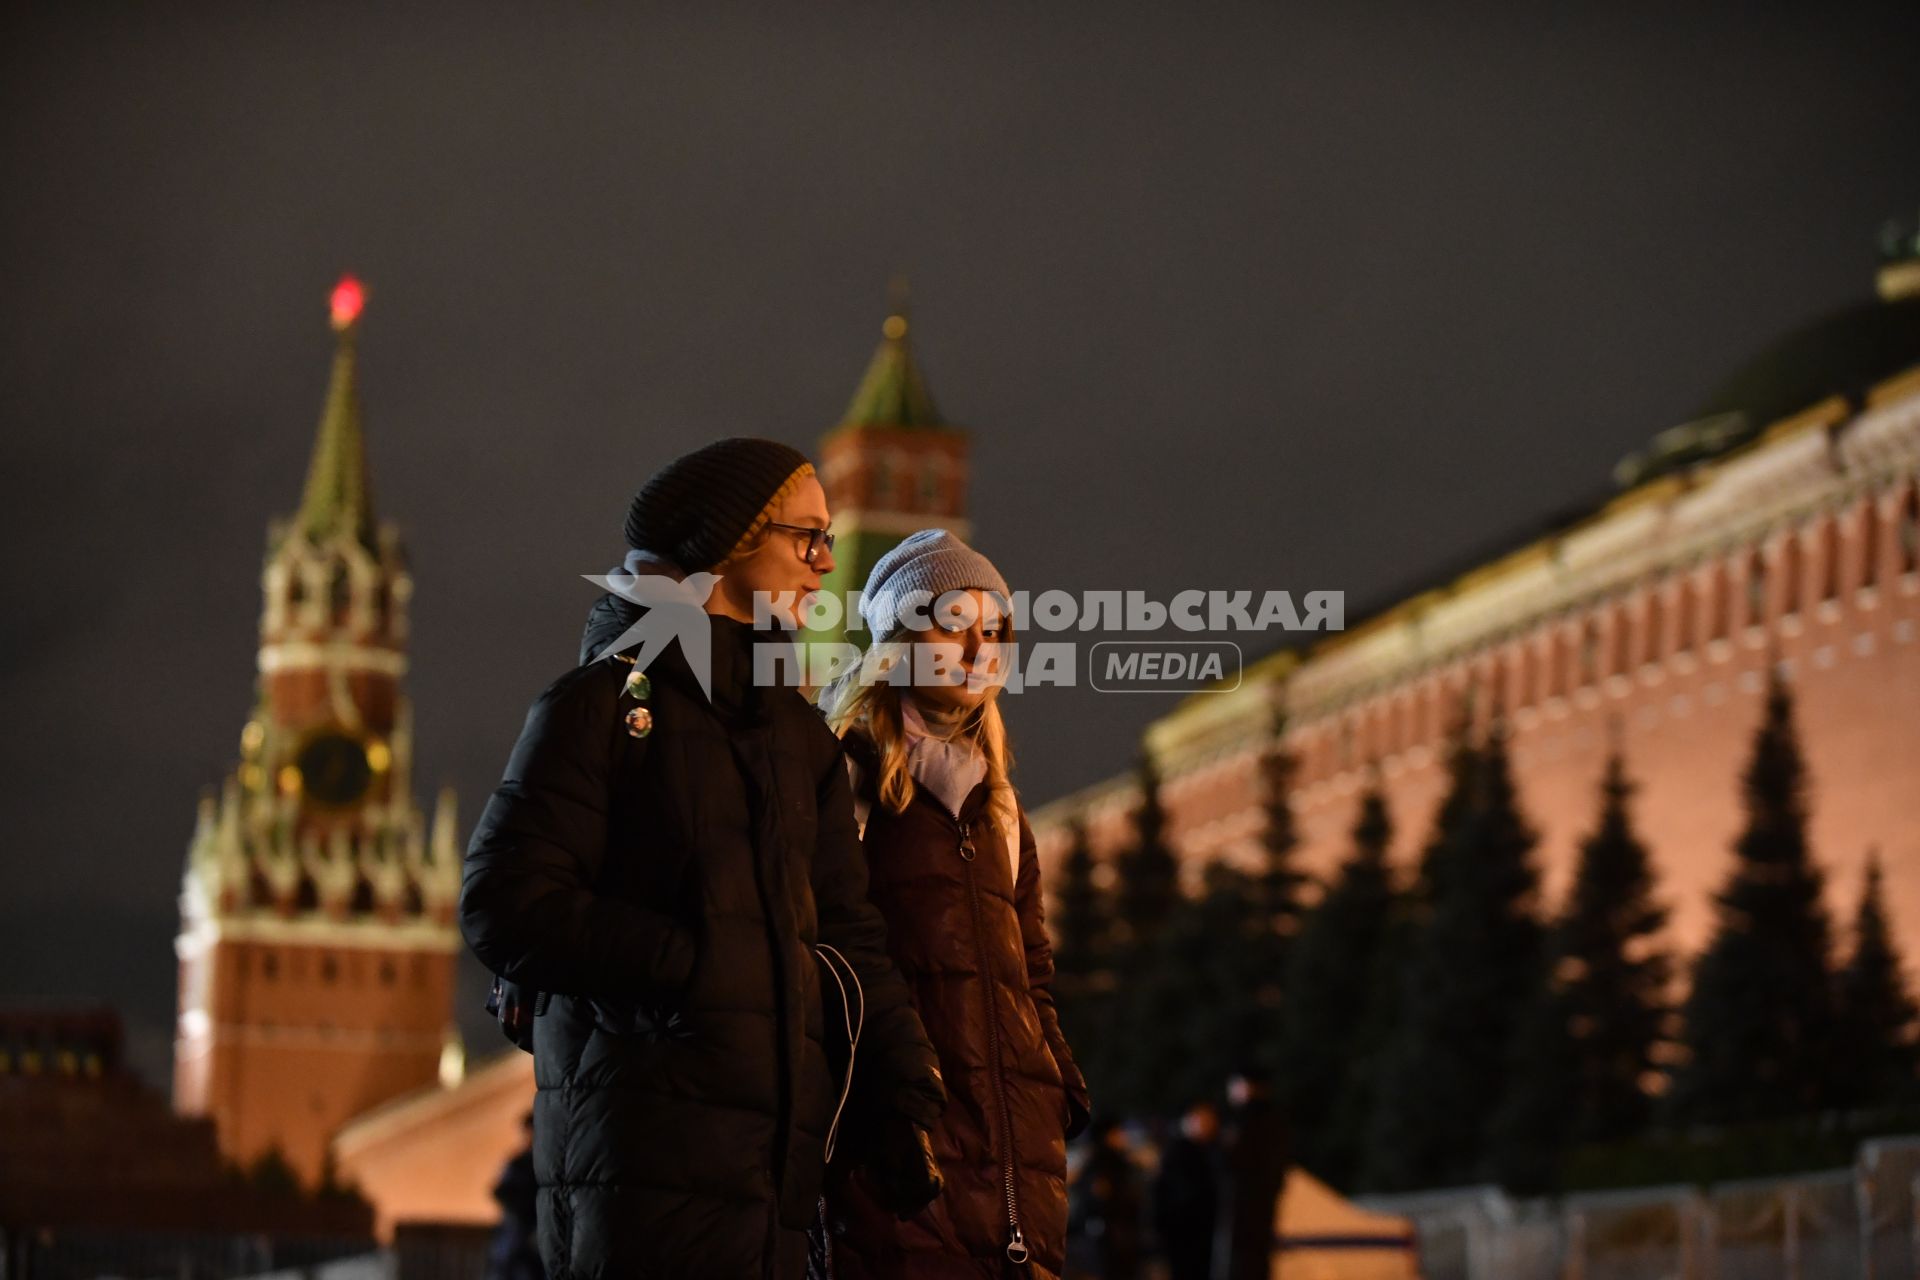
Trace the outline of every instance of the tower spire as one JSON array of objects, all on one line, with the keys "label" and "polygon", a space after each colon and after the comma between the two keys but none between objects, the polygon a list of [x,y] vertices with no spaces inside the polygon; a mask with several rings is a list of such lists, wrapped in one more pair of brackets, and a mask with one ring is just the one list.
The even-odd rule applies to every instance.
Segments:
[{"label": "tower spire", "polygon": [[330,295],[332,326],[338,335],[327,399],[316,438],[296,526],[316,544],[345,531],[370,548],[375,546],[370,476],[362,428],[357,373],[357,333],[366,293],[360,282],[350,275],[342,278]]},{"label": "tower spire", "polygon": [[883,340],[870,361],[841,424],[847,426],[902,427],[940,427],[945,425],[912,355],[909,337],[908,290],[905,275],[894,274],[889,285],[889,312],[882,326]]},{"label": "tower spire", "polygon": [[910,307],[910,292],[908,279],[904,273],[895,272],[890,279],[888,292],[889,302],[889,315],[883,325],[883,336],[890,339],[903,340],[908,330]]}]

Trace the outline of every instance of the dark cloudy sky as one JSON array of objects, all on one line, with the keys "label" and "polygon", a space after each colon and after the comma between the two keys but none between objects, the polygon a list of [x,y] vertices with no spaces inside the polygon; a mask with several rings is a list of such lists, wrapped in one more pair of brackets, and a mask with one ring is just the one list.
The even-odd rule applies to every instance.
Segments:
[{"label": "dark cloudy sky", "polygon": [[[331,352],[323,299],[342,269],[371,283],[362,371],[379,507],[405,527],[418,577],[413,679],[421,779],[456,783],[469,820],[496,777],[529,697],[570,661],[591,590],[575,576],[610,564],[629,491],[669,456],[720,434],[763,433],[809,448],[842,409],[877,338],[887,274],[911,274],[920,354],[943,410],[974,430],[977,539],[1018,587],[1343,589],[1360,605],[1603,489],[1617,457],[1686,413],[1765,339],[1869,292],[1879,223],[1920,206],[1918,14],[1807,6],[1761,14],[1665,5],[1468,7],[1394,2],[1124,12],[1112,5],[739,9],[444,7],[399,17],[374,6],[98,6],[0,30],[0,394],[6,618],[0,642],[5,879],[0,898],[0,1002],[102,999],[124,1008],[143,1067],[164,1078],[176,894],[196,796],[230,765],[250,698],[264,524],[296,502]],[[1126,766],[1153,699],[1041,692],[1016,707],[1025,790],[1037,802]]]}]

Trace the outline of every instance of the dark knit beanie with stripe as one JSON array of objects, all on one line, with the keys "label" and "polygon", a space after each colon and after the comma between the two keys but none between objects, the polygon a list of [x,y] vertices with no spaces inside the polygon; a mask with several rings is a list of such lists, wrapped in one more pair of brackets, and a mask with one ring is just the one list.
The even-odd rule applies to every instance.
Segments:
[{"label": "dark knit beanie with stripe", "polygon": [[770,502],[799,474],[812,474],[811,462],[796,449],[773,440],[729,437],[677,458],[654,474],[633,498],[625,522],[625,535],[631,548],[662,556],[689,573],[708,570],[728,558],[748,535],[758,530]]}]

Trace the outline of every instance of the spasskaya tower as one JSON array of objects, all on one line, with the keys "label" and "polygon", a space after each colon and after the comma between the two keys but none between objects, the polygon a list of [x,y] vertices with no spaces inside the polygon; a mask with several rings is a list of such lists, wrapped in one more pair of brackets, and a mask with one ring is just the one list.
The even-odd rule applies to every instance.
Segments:
[{"label": "spasskaya tower", "polygon": [[430,826],[413,796],[411,707],[404,689],[411,581],[397,528],[375,521],[358,390],[357,349],[365,291],[349,277],[331,295],[336,346],[329,388],[298,512],[270,527],[265,562],[255,707],[241,732],[238,763],[201,806],[182,884],[174,1095],[177,1111],[213,1118],[226,1157],[248,1165],[275,1149],[309,1186],[323,1179],[329,1140],[345,1121],[459,1067],[460,1049],[449,1021],[459,937],[452,921],[461,870],[452,794],[442,791]]}]

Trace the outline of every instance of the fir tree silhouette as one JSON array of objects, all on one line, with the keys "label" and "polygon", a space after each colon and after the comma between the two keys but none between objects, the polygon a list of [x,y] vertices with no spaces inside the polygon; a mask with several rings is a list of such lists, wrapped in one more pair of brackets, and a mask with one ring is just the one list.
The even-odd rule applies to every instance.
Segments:
[{"label": "fir tree silhouette", "polygon": [[1517,1034],[1538,984],[1543,932],[1536,916],[1537,876],[1531,856],[1536,837],[1519,810],[1508,757],[1505,725],[1497,713],[1480,747],[1471,744],[1468,715],[1463,715],[1449,755],[1449,782],[1422,865],[1419,906],[1401,991],[1402,1009],[1371,1128],[1365,1180],[1381,1190],[1444,1185],[1482,1176],[1489,1128],[1507,1089]]},{"label": "fir tree silhouette", "polygon": [[1654,899],[1649,853],[1632,828],[1629,806],[1633,786],[1627,778],[1616,734],[1600,786],[1600,811],[1594,830],[1584,839],[1573,885],[1549,936],[1548,955],[1516,1046],[1512,1083],[1492,1133],[1492,1172],[1514,1191],[1536,1192],[1554,1189],[1567,1148],[1573,1144],[1623,1139],[1645,1128],[1652,1108],[1646,1086],[1665,1016],[1671,962],[1656,942],[1667,915]]},{"label": "fir tree silhouette", "polygon": [[1853,1107],[1909,1103],[1917,1098],[1916,1073],[1920,1066],[1915,1037],[1917,1012],[1885,914],[1882,869],[1876,852],[1869,855],[1863,891],[1853,923],[1851,957],[1838,975],[1836,993],[1836,1027],[1831,1054],[1836,1074],[1836,1104]]},{"label": "fir tree silhouette", "polygon": [[1393,829],[1377,770],[1362,797],[1352,833],[1352,849],[1317,903],[1305,914],[1289,960],[1280,1075],[1294,1126],[1299,1164],[1336,1187],[1351,1188],[1358,1172],[1375,1082],[1382,1027],[1381,1006],[1399,976],[1387,960],[1396,902],[1387,859]]},{"label": "fir tree silhouette", "polygon": [[1735,866],[1716,898],[1716,931],[1694,965],[1692,988],[1684,1005],[1684,1061],[1675,1073],[1669,1102],[1673,1119],[1687,1123],[1732,1123],[1807,1114],[1824,1108],[1832,1099],[1830,1048],[1834,1028],[1830,923],[1822,898],[1823,876],[1812,859],[1807,840],[1807,777],[1793,718],[1792,695],[1777,667],[1769,675],[1763,714],[1742,781],[1747,821],[1735,845]]}]

